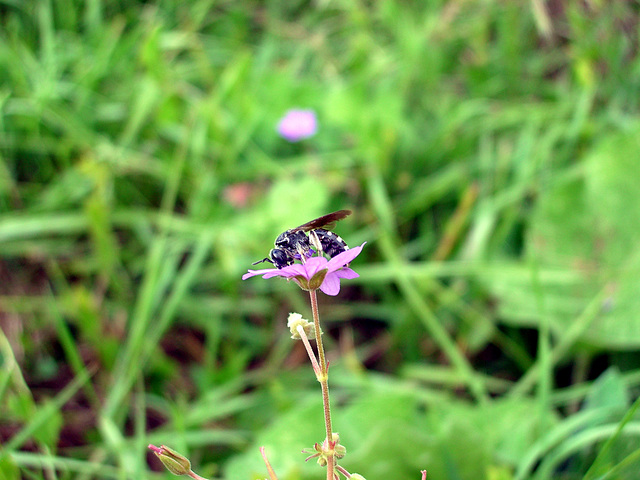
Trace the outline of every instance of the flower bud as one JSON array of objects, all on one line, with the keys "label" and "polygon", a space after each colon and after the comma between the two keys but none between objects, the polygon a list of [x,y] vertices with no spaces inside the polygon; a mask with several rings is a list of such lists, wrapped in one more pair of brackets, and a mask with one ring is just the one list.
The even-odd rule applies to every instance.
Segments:
[{"label": "flower bud", "polygon": [[338,444],[334,447],[335,457],[339,459],[343,458],[346,454],[346,447],[340,444]]},{"label": "flower bud", "polygon": [[181,475],[188,475],[191,471],[191,466],[190,462],[186,457],[163,445],[159,447],[150,444],[149,447],[160,460],[163,464],[172,474],[180,476]]},{"label": "flower bud", "polygon": [[350,477],[350,480],[366,480],[365,477],[357,473],[352,473]]}]

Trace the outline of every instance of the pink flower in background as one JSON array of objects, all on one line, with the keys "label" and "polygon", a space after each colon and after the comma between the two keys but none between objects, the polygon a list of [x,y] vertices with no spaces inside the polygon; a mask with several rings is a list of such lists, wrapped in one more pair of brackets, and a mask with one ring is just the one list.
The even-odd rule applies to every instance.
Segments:
[{"label": "pink flower in background", "polygon": [[314,135],[317,131],[317,120],[314,110],[309,110],[293,109],[288,111],[278,124],[277,129],[278,133],[284,138],[290,142],[296,142]]}]

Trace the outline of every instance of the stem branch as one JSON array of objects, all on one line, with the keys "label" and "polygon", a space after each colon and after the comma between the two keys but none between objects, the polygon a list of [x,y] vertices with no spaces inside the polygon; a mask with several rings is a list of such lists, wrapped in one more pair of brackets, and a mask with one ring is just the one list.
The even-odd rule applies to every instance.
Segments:
[{"label": "stem branch", "polygon": [[296,329],[297,333],[299,334],[307,352],[311,362],[314,371],[319,382],[322,375],[322,372],[314,353],[305,331],[301,325],[298,325]]}]

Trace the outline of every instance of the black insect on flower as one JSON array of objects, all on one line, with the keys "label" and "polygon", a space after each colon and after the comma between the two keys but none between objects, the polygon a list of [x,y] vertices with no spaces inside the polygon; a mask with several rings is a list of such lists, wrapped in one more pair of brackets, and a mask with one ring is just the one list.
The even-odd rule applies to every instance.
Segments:
[{"label": "black insect on flower", "polygon": [[275,241],[275,247],[270,251],[269,256],[252,264],[254,265],[264,262],[272,263],[276,268],[280,269],[293,264],[296,259],[305,259],[313,255],[313,247],[332,258],[349,249],[345,241],[338,235],[330,231],[335,226],[336,222],[343,219],[352,213],[350,210],[340,210],[335,212],[319,217],[295,228],[287,230],[278,236]]},{"label": "black insect on flower", "polygon": [[280,268],[275,268],[256,270],[250,270],[242,276],[243,280],[259,275],[266,279],[275,277],[279,277],[294,281],[304,290],[315,290],[319,289],[327,295],[335,296],[340,292],[340,279],[353,279],[360,276],[348,266],[360,254],[366,242],[361,245],[345,251],[328,260],[324,257],[311,257],[304,263],[296,263]]}]

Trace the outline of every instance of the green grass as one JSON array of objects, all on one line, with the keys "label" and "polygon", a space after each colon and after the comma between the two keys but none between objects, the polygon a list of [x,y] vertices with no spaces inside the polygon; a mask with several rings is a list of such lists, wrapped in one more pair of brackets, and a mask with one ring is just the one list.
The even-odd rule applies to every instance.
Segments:
[{"label": "green grass", "polygon": [[[640,425],[634,404],[640,390],[640,273],[639,106],[638,5],[628,2],[506,2],[391,2],[270,2],[54,0],[0,1],[0,420],[0,479],[171,478],[147,451],[147,443],[166,444],[190,457],[197,472],[208,477],[265,478],[258,447],[264,444],[280,479],[321,478],[324,472],[298,452],[323,439],[318,386],[285,327],[288,311],[310,312],[304,296],[292,283],[240,278],[253,261],[264,257],[278,233],[330,211],[351,207],[355,214],[339,224],[338,233],[352,245],[369,242],[353,266],[361,277],[344,283],[339,297],[320,299],[332,372],[336,428],[348,452],[341,464],[370,478],[419,478],[419,469],[428,469],[430,479],[632,479],[640,466]],[[279,138],[274,126],[288,108],[315,109],[321,126],[317,135],[296,145]]]}]

